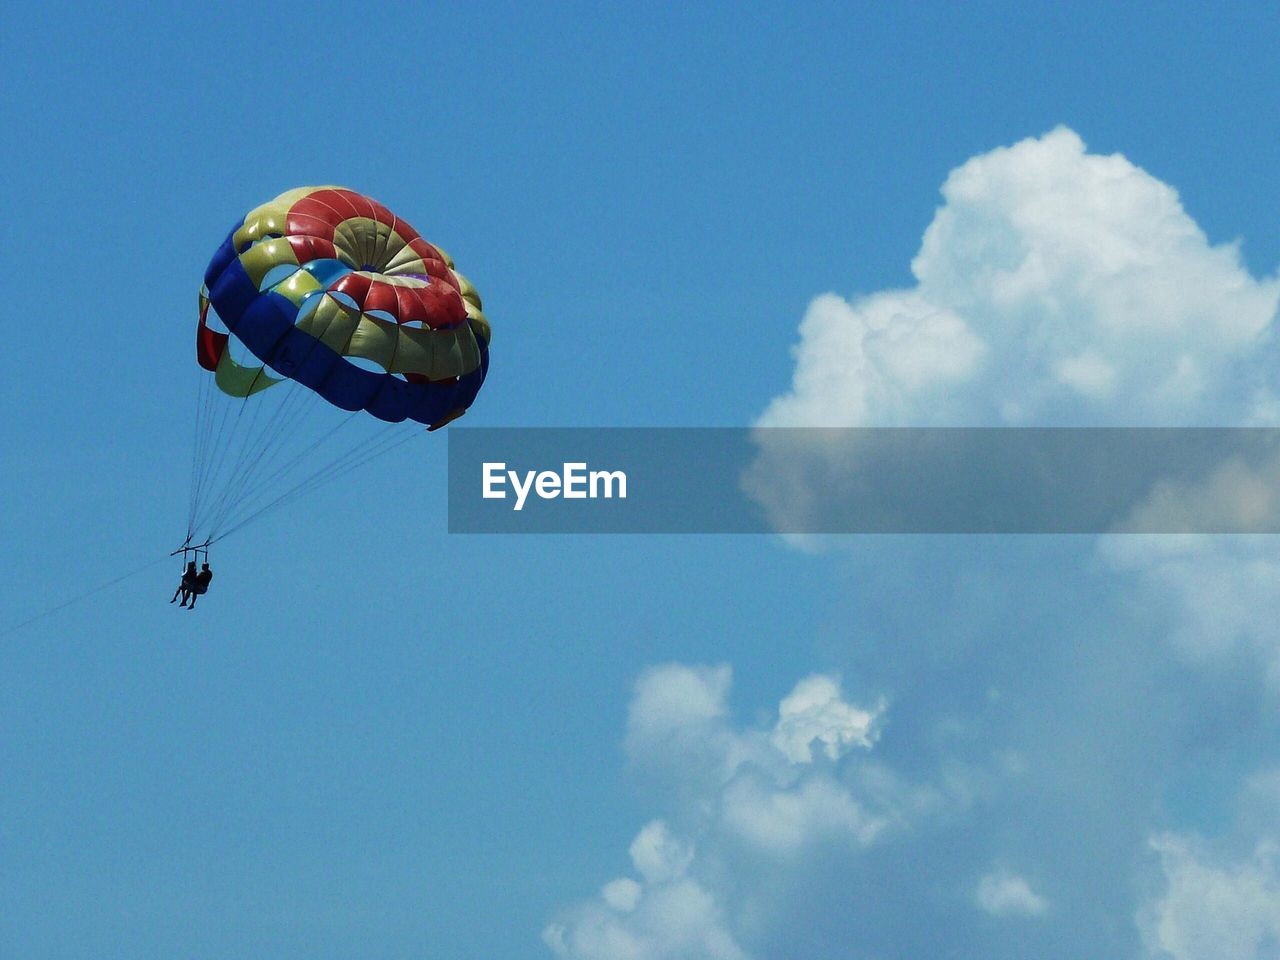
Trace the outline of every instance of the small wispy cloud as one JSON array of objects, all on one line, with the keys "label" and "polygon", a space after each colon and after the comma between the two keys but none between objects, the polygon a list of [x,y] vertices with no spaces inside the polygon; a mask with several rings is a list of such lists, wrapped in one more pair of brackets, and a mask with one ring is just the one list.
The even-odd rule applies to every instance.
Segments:
[{"label": "small wispy cloud", "polygon": [[1034,917],[1042,915],[1049,909],[1048,901],[1033,890],[1025,878],[1003,868],[999,868],[981,877],[975,892],[975,902],[980,909],[994,917]]}]

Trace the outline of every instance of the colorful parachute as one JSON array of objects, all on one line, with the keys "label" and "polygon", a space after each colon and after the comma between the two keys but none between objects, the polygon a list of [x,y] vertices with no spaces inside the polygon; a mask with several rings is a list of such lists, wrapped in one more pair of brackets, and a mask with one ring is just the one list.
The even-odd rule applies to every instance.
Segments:
[{"label": "colorful parachute", "polygon": [[[376,201],[348,189],[333,186],[296,188],[251,211],[230,233],[209,262],[200,298],[196,359],[220,392],[242,402],[231,407],[218,403],[204,382],[201,386],[187,543],[217,540],[280,499],[270,500],[277,474],[289,492],[333,476],[408,436],[370,438],[299,480],[294,470],[344,422],[336,409],[366,413],[393,424],[414,420],[434,430],[467,412],[488,373],[490,329],[477,292],[446,255]],[[305,402],[292,398],[260,406],[259,395],[282,383],[322,401],[317,420],[324,434],[313,441],[298,427]],[[292,444],[295,456],[284,464],[271,462]]]},{"label": "colorful parachute", "polygon": [[[197,343],[199,364],[214,373],[218,387],[232,396],[245,397],[276,382],[261,368],[238,365],[225,350],[227,337],[209,329],[205,320],[210,302],[230,331],[261,361],[281,376],[308,386],[331,403],[346,410],[365,410],[380,419],[395,422],[410,419],[437,427],[462,414],[471,405],[487,373],[489,330],[476,289],[454,268],[450,258],[376,201],[342,187],[316,187],[291,190],[249,213],[224,241],[206,270]],[[351,364],[352,356],[382,367],[379,372]]]}]

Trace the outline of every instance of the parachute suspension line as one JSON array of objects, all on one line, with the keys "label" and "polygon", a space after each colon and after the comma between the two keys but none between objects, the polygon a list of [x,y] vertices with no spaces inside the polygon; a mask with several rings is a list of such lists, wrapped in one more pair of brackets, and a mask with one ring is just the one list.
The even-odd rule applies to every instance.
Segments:
[{"label": "parachute suspension line", "polygon": [[[397,425],[389,423],[385,429],[361,440],[351,448],[340,452],[328,462],[324,463],[264,505],[247,504],[242,511],[229,518],[234,528],[238,528],[266,511],[282,504],[299,494],[315,488],[317,478],[332,472],[357,458],[384,439]],[[227,530],[215,539],[220,539],[231,531]]]},{"label": "parachute suspension line", "polygon": [[[258,477],[239,499],[237,506],[242,508],[245,503],[251,503],[275,482],[285,476],[295,467],[301,464],[312,453],[337,435],[340,430],[360,415],[360,410],[349,414],[327,431],[268,474]],[[229,522],[235,519],[234,510],[230,517],[224,516],[221,522]],[[213,533],[218,533],[216,528]]]},{"label": "parachute suspension line", "polygon": [[240,441],[234,444],[230,438],[227,446],[235,448],[231,465],[225,478],[217,475],[219,491],[214,498],[207,515],[201,517],[202,523],[207,523],[211,516],[216,514],[229,493],[248,450],[255,441],[257,424],[267,400],[260,397],[252,405],[252,411],[246,423],[242,428],[240,420],[265,369],[264,367],[256,373],[239,405],[240,408],[235,425],[235,439]]},{"label": "parachute suspension line", "polygon": [[[218,405],[220,409],[216,431],[209,453],[209,461],[205,466],[198,497],[201,502],[198,504],[194,528],[198,529],[204,514],[203,498],[206,487],[211,486],[220,475],[231,445],[230,437],[234,435],[239,421],[243,414],[248,397],[244,397],[240,404],[223,403]],[[235,411],[234,417],[230,415],[233,407]],[[228,435],[228,424],[230,424],[230,435]]]},{"label": "parachute suspension line", "polygon": [[221,401],[222,395],[215,381],[211,382],[211,378],[205,377],[201,379],[204,387],[204,407],[200,414],[203,421],[202,446],[199,452],[199,472],[195,494],[195,504],[192,520],[192,534],[194,538],[202,507],[215,472],[219,465],[218,455],[222,452],[224,439],[227,435],[232,412],[232,405]]},{"label": "parachute suspension line", "polygon": [[254,404],[254,409],[247,425],[242,432],[243,439],[239,446],[237,456],[225,479],[220,482],[220,491],[203,520],[205,524],[214,525],[223,512],[236,502],[241,488],[257,461],[265,454],[279,434],[275,427],[286,419],[296,406],[299,394],[295,384],[291,383],[283,388],[285,392],[278,404],[278,409],[268,416],[259,428],[264,409],[271,404],[270,399],[259,397]]},{"label": "parachute suspension line", "polygon": [[210,544],[220,541],[245,526],[302,495],[313,491],[348,474],[363,465],[386,454],[420,435],[425,431],[413,430],[402,436],[395,436],[397,424],[388,424],[386,429],[375,434],[355,447],[326,464],[270,502],[240,518],[228,529],[211,540]]},{"label": "parachute suspension line", "polygon": [[[278,386],[283,393],[274,412],[268,415],[260,432],[258,426],[261,412],[273,402],[268,397],[259,397],[254,403],[254,414],[244,433],[238,456],[225,481],[220,482],[221,493],[203,521],[208,527],[208,535],[211,539],[233,511],[243,503],[246,491],[266,457],[292,440],[295,429],[315,407],[310,391],[304,391],[294,380]],[[332,319],[313,341],[300,362],[305,365],[322,343],[322,338],[332,323]],[[250,388],[250,393],[266,370],[260,368]]]},{"label": "parachute suspension line", "polygon": [[236,435],[238,422],[243,414],[244,403],[234,404],[224,403],[217,405],[221,408],[216,416],[217,424],[212,436],[209,460],[205,466],[193,529],[193,533],[201,528],[213,502],[217,499],[219,478],[223,476],[225,463],[231,454],[232,440]]},{"label": "parachute suspension line", "polygon": [[385,443],[377,449],[370,452],[358,459],[345,465],[342,469],[333,475],[325,478],[321,481],[322,484],[339,479],[366,464],[424,434],[426,432],[416,430],[402,437],[390,437],[391,442]]},{"label": "parachute suspension line", "polygon": [[[197,439],[193,462],[193,473],[188,524],[188,541],[193,537],[208,465],[211,454],[213,438],[213,395],[214,387],[202,373],[199,381],[196,420]],[[219,412],[225,415],[225,406]]]},{"label": "parachute suspension line", "polygon": [[[192,509],[191,526],[193,535],[196,518],[200,505],[200,500],[206,477],[205,477],[212,451],[213,433],[213,386],[208,383],[206,377],[202,375],[200,381],[204,396],[203,405],[198,413],[200,420],[199,426],[201,431],[195,458],[196,463],[195,478],[192,495]],[[225,407],[221,407],[218,412],[225,414]]]},{"label": "parachute suspension line", "polygon": [[193,423],[193,455],[189,496],[189,504],[186,534],[186,541],[189,542],[193,534],[193,529],[196,499],[196,483],[199,473],[201,450],[201,440],[204,417],[205,398],[207,387],[206,377],[200,376],[198,384],[195,415]]},{"label": "parachute suspension line", "polygon": [[[208,473],[208,483],[218,491],[198,514],[194,528],[208,531],[209,525],[217,522],[220,515],[235,505],[241,489],[248,479],[248,473],[293,426],[298,418],[294,412],[306,413],[304,393],[296,383],[288,381],[279,385],[276,392],[268,396],[251,393],[242,398],[240,404],[222,404],[224,415],[234,406],[238,408],[224,443],[222,428],[215,443],[222,455],[217,464]],[[245,406],[253,398],[253,412],[245,428],[240,425]],[[249,387],[251,392],[260,377],[266,375],[264,368],[259,370]],[[266,408],[273,408],[259,429]],[[232,463],[224,471],[229,453]]]},{"label": "parachute suspension line", "polygon": [[269,474],[258,479],[250,490],[246,492],[246,499],[250,499],[261,492],[263,488],[282,477],[299,464],[311,453],[330,440],[347,425],[360,416],[360,410],[350,413],[319,437]]},{"label": "parachute suspension line", "polygon": [[385,445],[380,449],[352,462],[335,462],[320,470],[279,497],[241,519],[229,529],[217,537],[214,542],[221,540],[254,521],[298,498],[341,478],[361,466],[418,436],[415,432],[405,437],[396,439],[393,443]]},{"label": "parachute suspension line", "polygon": [[318,398],[291,380],[287,387],[289,393],[281,404],[281,408],[273,418],[253,459],[249,462],[247,471],[229,500],[229,506],[247,495],[247,488],[269,452],[284,445],[295,436],[295,432],[319,406]]},{"label": "parachute suspension line", "polygon": [[229,481],[223,496],[207,521],[209,537],[215,536],[228,517],[243,506],[249,496],[249,490],[258,488],[258,473],[268,456],[272,456],[291,441],[294,428],[308,411],[305,403],[301,404],[295,398],[301,396],[301,388],[294,387],[290,390],[297,395],[283,403],[279,412],[272,418],[254,444],[245,446],[246,454],[242,468]]}]

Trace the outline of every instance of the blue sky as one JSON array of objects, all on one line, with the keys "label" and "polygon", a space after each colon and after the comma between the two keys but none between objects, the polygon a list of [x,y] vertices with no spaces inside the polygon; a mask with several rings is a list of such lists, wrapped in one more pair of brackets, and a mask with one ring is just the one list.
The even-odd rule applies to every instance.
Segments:
[{"label": "blue sky", "polygon": [[[0,954],[32,958],[629,957],[644,958],[1273,957],[1280,934],[1278,553],[1268,540],[875,539],[804,549],[766,537],[452,537],[445,535],[443,441],[417,441],[235,536],[215,556],[216,586],[194,615],[166,605],[176,571],[163,565],[0,640]],[[0,356],[5,409],[3,628],[166,552],[181,536],[190,466],[195,296],[207,258],[245,210],[299,183],[341,183],[375,196],[452,254],[481,291],[494,328],[492,373],[466,425],[735,425],[777,423],[1274,423],[1270,354],[1280,256],[1277,25],[1265,5],[1046,8],[1009,4],[677,8],[495,5],[347,10],[333,5],[93,11],[50,4],[9,13],[0,46],[9,346]]]}]

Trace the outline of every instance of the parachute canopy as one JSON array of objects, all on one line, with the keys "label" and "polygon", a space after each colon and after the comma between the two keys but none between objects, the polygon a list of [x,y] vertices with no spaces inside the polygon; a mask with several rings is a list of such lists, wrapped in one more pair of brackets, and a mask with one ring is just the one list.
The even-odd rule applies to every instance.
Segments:
[{"label": "parachute canopy", "polygon": [[[229,234],[206,269],[197,340],[199,365],[214,373],[218,388],[235,397],[247,397],[285,378],[301,383],[335,406],[393,422],[409,419],[436,427],[462,414],[473,402],[487,373],[490,330],[477,292],[446,255],[376,201],[348,189],[336,187],[304,187],[289,191],[250,212]],[[211,329],[206,320],[210,303],[228,329],[261,363],[255,367],[232,360],[225,335]]]}]

